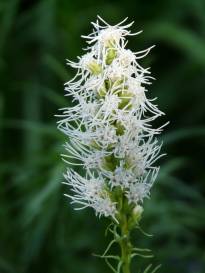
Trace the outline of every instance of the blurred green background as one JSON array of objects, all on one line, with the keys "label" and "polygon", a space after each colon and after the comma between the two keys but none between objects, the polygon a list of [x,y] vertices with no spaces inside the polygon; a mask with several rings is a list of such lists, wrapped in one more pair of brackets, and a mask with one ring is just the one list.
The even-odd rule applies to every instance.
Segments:
[{"label": "blurred green background", "polygon": [[[73,59],[80,55],[85,44],[80,35],[89,33],[91,29],[90,21],[95,21],[97,13],[111,24],[117,23],[129,15],[130,20],[135,20],[133,31],[144,30],[142,35],[130,38],[129,48],[136,50],[141,50],[153,44],[157,45],[142,64],[146,66],[151,66],[153,75],[157,79],[150,88],[150,97],[158,96],[158,105],[167,115],[159,121],[160,124],[168,120],[172,121],[161,137],[164,143],[163,150],[168,155],[160,161],[161,171],[152,193],[152,198],[145,202],[145,210],[142,225],[146,231],[155,235],[149,239],[137,231],[133,239],[138,247],[150,247],[156,255],[155,262],[163,265],[160,273],[205,273],[205,168],[204,164],[205,130],[205,0],[199,0],[107,1],[81,0],[0,0],[0,160],[0,273],[110,273],[103,260],[93,257],[91,253],[102,253],[110,238],[104,238],[104,230],[108,223],[106,219],[97,220],[92,210],[74,211],[67,200],[63,195],[68,189],[60,183],[64,180],[62,174],[66,166],[59,158],[65,138],[56,128],[56,114],[59,108],[70,105],[69,98],[64,97],[63,83],[71,78],[74,72],[64,64],[66,58]],[[138,273],[141,259],[137,259],[133,266],[133,273]]]}]

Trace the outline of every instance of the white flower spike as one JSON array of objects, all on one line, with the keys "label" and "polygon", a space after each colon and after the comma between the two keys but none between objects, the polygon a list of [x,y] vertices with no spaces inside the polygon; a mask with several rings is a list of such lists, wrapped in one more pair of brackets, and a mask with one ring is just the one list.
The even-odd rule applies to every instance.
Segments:
[{"label": "white flower spike", "polygon": [[[71,188],[71,193],[68,195],[73,203],[79,205],[78,208],[92,207],[99,216],[111,217],[120,222],[120,211],[119,196],[125,198],[133,211],[136,206],[142,205],[143,200],[150,195],[150,190],[156,178],[159,168],[153,165],[158,158],[163,156],[159,154],[161,146],[155,136],[162,132],[162,128],[153,129],[150,123],[163,114],[153,102],[146,95],[147,91],[146,86],[152,78],[149,69],[142,68],[138,61],[149,53],[152,47],[135,53],[125,48],[127,43],[126,37],[140,33],[131,34],[129,28],[133,23],[123,25],[126,19],[114,26],[109,25],[99,16],[97,22],[91,24],[95,27],[93,33],[83,37],[87,39],[88,46],[87,53],[78,58],[77,62],[68,61],[68,65],[78,70],[76,76],[64,85],[68,95],[72,96],[76,106],[62,109],[62,115],[58,115],[63,119],[58,122],[58,128],[69,137],[69,142],[65,146],[67,153],[63,156],[65,161],[70,165],[65,176],[67,183]],[[73,165],[82,166],[85,172],[85,178],[71,169]]]}]

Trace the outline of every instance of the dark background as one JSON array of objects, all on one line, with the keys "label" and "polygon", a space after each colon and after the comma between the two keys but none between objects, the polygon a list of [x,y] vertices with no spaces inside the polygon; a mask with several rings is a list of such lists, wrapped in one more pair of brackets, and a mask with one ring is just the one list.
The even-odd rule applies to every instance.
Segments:
[{"label": "dark background", "polygon": [[[163,150],[168,155],[161,160],[161,172],[152,191],[151,199],[145,202],[145,209],[142,225],[145,231],[154,235],[150,239],[137,231],[133,239],[138,247],[150,247],[155,254],[154,264],[162,264],[161,273],[205,273],[205,204],[204,195],[205,191],[204,148],[205,126],[204,122],[205,110],[205,0],[104,1],[100,0],[43,0],[39,1],[23,0],[0,0],[0,155],[1,159],[0,170],[0,273],[106,273],[110,272],[102,260],[92,256],[92,253],[102,253],[110,239],[104,237],[104,230],[108,223],[106,219],[97,219],[92,210],[74,211],[67,200],[63,195],[68,189],[62,185],[62,174],[66,167],[59,155],[63,150],[62,145],[66,138],[56,128],[56,119],[54,115],[58,112],[58,108],[68,106],[70,102],[64,96],[63,83],[71,78],[73,71],[65,65],[65,58],[73,59],[80,55],[85,44],[79,35],[91,32],[90,21],[95,21],[98,13],[111,24],[116,24],[127,16],[135,22],[132,31],[144,30],[142,35],[130,38],[129,49],[141,50],[151,45],[156,44],[150,55],[141,63],[146,66],[151,66],[153,75],[157,79],[150,88],[150,97],[157,96],[160,109],[166,113],[166,118],[162,118],[159,123],[171,120],[161,138],[164,143]],[[141,265],[141,259],[136,259],[132,273],[138,273]]]}]

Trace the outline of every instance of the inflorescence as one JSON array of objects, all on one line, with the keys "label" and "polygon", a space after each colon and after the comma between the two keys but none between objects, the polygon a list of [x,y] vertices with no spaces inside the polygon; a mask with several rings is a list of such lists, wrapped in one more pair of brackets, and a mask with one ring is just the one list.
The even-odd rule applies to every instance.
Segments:
[{"label": "inflorescence", "polygon": [[[151,78],[149,68],[144,68],[139,64],[139,60],[146,56],[150,51],[152,47],[138,52],[133,52],[126,48],[127,42],[125,37],[139,34],[140,32],[132,34],[129,29],[132,24],[123,25],[124,21],[112,27],[99,16],[97,22],[92,24],[95,28],[89,36],[82,36],[87,39],[88,46],[84,55],[78,58],[77,62],[68,61],[68,65],[78,70],[75,77],[65,84],[68,97],[72,95],[74,106],[62,109],[61,119],[58,123],[58,128],[68,136],[68,141],[65,145],[66,152],[62,158],[70,165],[65,176],[66,182],[71,188],[71,193],[67,195],[73,203],[77,205],[76,209],[82,209],[91,206],[99,216],[111,217],[116,222],[120,221],[120,215],[122,196],[126,202],[131,212],[139,211],[145,197],[149,197],[151,188],[157,176],[159,168],[153,165],[162,155],[160,151],[161,146],[155,136],[161,133],[163,127],[153,129],[150,123],[163,114],[154,103],[154,99],[148,99],[146,86],[151,84]],[[76,166],[82,166],[85,171],[84,177],[75,171]]]}]

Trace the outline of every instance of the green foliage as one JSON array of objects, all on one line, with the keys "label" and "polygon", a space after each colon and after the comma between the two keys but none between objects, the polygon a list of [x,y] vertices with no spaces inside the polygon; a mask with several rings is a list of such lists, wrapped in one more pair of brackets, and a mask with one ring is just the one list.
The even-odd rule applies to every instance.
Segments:
[{"label": "green foliage", "polygon": [[[74,58],[82,53],[81,48],[86,46],[79,35],[89,33],[91,27],[89,22],[95,20],[97,13],[111,23],[116,23],[127,16],[135,21],[133,32],[144,28],[144,33],[130,39],[130,47],[134,50],[140,50],[153,44],[157,45],[150,56],[145,59],[144,66],[152,66],[153,73],[158,80],[149,88],[151,98],[157,96],[159,106],[167,115],[161,122],[168,120],[172,121],[162,137],[167,155],[161,162],[162,166],[158,181],[152,191],[152,198],[146,201],[142,221],[145,231],[155,236],[148,238],[138,231],[134,239],[138,248],[152,249],[155,255],[156,265],[160,263],[162,267],[156,272],[176,273],[205,273],[204,234],[205,227],[204,200],[205,186],[204,157],[203,153],[205,129],[204,123],[205,79],[204,75],[205,65],[205,40],[204,35],[205,27],[205,0],[130,1],[96,1],[40,0],[36,1],[0,0],[0,83],[1,87],[0,98],[0,218],[0,273],[7,273],[67,273],[101,273],[110,272],[101,260],[91,256],[92,253],[98,253],[105,248],[110,239],[103,236],[107,220],[97,220],[91,210],[74,212],[67,199],[62,195],[69,190],[60,183],[64,180],[62,174],[65,167],[60,158],[64,137],[56,128],[54,115],[57,109],[71,104],[69,97],[64,97],[63,83],[71,78],[73,72],[65,66],[65,58]],[[132,268],[141,268],[141,272],[155,272],[155,265],[148,267],[136,258]]]}]

